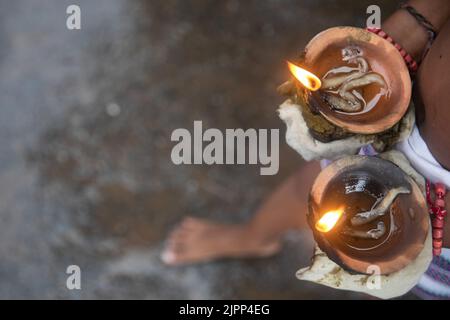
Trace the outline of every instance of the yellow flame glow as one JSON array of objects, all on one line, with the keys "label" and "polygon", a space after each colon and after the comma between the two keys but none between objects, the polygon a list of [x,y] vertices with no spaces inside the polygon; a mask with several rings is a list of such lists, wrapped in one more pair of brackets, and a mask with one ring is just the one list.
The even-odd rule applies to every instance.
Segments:
[{"label": "yellow flame glow", "polygon": [[339,210],[330,211],[326,213],[317,221],[315,226],[317,230],[321,232],[326,233],[333,229],[333,228],[336,224],[342,215],[343,214],[343,210],[339,209]]},{"label": "yellow flame glow", "polygon": [[291,72],[297,80],[299,80],[308,90],[315,91],[319,90],[322,85],[321,80],[316,76],[312,73],[288,61],[287,62],[288,66]]}]

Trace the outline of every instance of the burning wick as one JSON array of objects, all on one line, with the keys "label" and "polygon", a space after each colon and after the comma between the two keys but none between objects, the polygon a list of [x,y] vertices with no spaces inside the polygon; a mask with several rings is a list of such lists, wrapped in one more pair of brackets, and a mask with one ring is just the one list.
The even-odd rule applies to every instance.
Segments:
[{"label": "burning wick", "polygon": [[312,73],[288,61],[287,62],[288,66],[291,72],[298,81],[304,85],[308,90],[315,91],[319,90],[322,85],[322,83],[320,79]]},{"label": "burning wick", "polygon": [[330,211],[326,213],[316,222],[315,227],[318,231],[325,233],[326,233],[333,229],[336,224],[342,215],[344,210],[340,209],[334,211]]}]

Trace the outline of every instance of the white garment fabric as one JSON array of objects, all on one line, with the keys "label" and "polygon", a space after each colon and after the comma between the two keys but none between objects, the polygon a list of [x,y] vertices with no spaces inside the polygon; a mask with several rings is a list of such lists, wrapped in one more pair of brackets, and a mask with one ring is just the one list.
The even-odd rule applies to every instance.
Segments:
[{"label": "white garment fabric", "polygon": [[428,180],[433,183],[441,182],[446,185],[447,189],[450,189],[450,172],[443,168],[435,159],[429,150],[425,142],[420,135],[419,129],[415,126],[410,136],[405,140],[397,144],[397,149],[403,153],[408,159],[413,167]]},{"label": "white garment fabric", "polygon": [[[433,183],[439,182],[445,184],[448,190],[450,187],[450,172],[442,167],[436,160],[431,153],[416,126],[409,138],[397,144],[397,149],[403,153],[410,162],[413,168],[415,169],[429,181]],[[443,296],[450,296],[450,287],[443,284],[424,274],[418,285],[427,291]],[[441,257],[449,261],[450,261],[450,249],[442,249]]]},{"label": "white garment fabric", "polygon": [[[440,297],[446,297],[446,298],[450,297],[450,287],[441,282],[438,281],[426,274],[424,274],[419,281],[418,286],[428,292]],[[446,256],[446,259],[450,258],[450,250],[448,249],[443,249],[441,256],[442,257]]]}]

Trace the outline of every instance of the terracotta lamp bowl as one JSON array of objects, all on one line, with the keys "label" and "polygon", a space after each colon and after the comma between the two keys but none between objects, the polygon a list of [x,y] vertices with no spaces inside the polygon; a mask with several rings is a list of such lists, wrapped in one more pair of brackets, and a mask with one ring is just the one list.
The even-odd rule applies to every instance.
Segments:
[{"label": "terracotta lamp bowl", "polygon": [[[383,132],[394,126],[403,117],[409,106],[411,95],[411,79],[407,68],[400,54],[394,46],[386,40],[363,29],[352,27],[334,27],[321,32],[312,39],[306,47],[303,65],[310,71],[322,79],[327,71],[343,64],[341,50],[347,47],[355,47],[361,49],[363,56],[369,64],[372,71],[382,75],[387,85],[389,94],[368,111],[357,113],[347,113],[334,110],[326,103],[316,103],[318,111],[329,121],[335,125],[353,133],[372,134]],[[374,87],[370,87],[365,89],[368,95],[373,95]]]},{"label": "terracotta lamp bowl", "polygon": [[[348,271],[365,274],[369,272],[368,267],[376,264],[380,269],[381,274],[389,274],[403,268],[413,261],[422,250],[429,230],[429,219],[425,199],[417,184],[398,167],[391,162],[377,157],[355,156],[349,156],[341,159],[331,164],[320,173],[313,185],[310,195],[309,204],[308,221],[319,246],[329,258]],[[376,220],[355,228],[365,231],[375,228],[381,220],[386,225],[386,232],[380,239],[370,239],[356,238],[342,233],[343,228],[353,227],[350,220],[356,213],[367,211],[377,204],[389,190],[399,187],[407,187],[411,193],[398,195],[384,215]],[[315,224],[326,212],[334,210],[343,207],[344,214],[339,221],[331,231],[324,233],[317,230]]]}]

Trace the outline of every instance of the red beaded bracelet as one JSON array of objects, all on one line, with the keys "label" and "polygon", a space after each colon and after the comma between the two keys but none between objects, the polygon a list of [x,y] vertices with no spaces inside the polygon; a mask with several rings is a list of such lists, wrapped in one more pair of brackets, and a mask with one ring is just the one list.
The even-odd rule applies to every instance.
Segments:
[{"label": "red beaded bracelet", "polygon": [[389,36],[386,32],[379,28],[367,28],[368,31],[373,33],[383,38],[392,44],[399,52],[403,58],[408,68],[412,74],[416,72],[418,68],[418,65],[414,58],[403,49],[400,44],[396,43],[393,38]]},{"label": "red beaded bracelet", "polygon": [[446,188],[444,184],[440,183],[435,183],[435,199],[433,203],[431,196],[431,185],[428,180],[426,183],[426,194],[429,210],[431,217],[432,225],[433,247],[433,255],[438,257],[441,253],[443,241],[444,227],[445,217],[447,213],[445,206],[445,202],[444,198],[446,193]]}]

